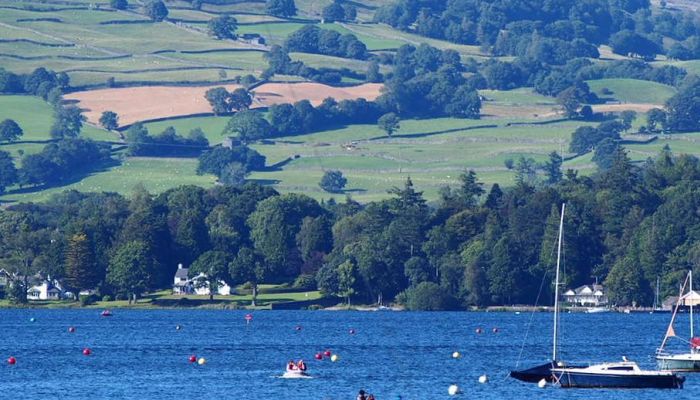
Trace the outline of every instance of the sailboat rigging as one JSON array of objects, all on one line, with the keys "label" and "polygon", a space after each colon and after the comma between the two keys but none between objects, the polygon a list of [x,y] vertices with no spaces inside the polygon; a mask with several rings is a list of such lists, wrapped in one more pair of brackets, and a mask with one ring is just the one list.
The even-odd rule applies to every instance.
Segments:
[{"label": "sailboat rigging", "polygon": [[559,308],[559,288],[562,241],[563,233],[563,225],[565,209],[565,203],[563,203],[561,211],[557,247],[557,257],[555,275],[554,312],[553,325],[552,358],[550,362],[523,370],[515,371],[510,371],[510,376],[516,379],[526,382],[536,383],[544,380],[550,383],[554,381],[554,376],[551,369],[558,367],[562,367],[565,365],[557,359],[558,342]]},{"label": "sailboat rigging", "polygon": [[[700,372],[700,338],[694,337],[694,304],[700,299],[700,295],[693,290],[693,285],[692,270],[690,270],[680,290],[679,296],[673,312],[672,317],[663,340],[660,347],[657,351],[656,357],[659,369],[665,370],[691,372]],[[673,327],[675,320],[682,303],[689,304],[690,340],[688,341],[681,339],[677,336]],[[666,351],[666,345],[672,337],[682,340],[690,345],[690,352],[671,354]],[[686,287],[689,287],[689,291],[684,294]]]}]

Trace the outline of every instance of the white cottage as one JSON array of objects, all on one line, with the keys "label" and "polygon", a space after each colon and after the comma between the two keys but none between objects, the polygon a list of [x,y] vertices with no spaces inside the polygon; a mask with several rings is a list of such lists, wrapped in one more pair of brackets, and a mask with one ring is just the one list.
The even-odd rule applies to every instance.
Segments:
[{"label": "white cottage", "polygon": [[40,285],[36,285],[31,287],[27,290],[27,298],[30,300],[57,300],[61,299],[63,292],[61,289],[47,280],[44,280]]},{"label": "white cottage", "polygon": [[582,306],[591,306],[593,307],[604,306],[608,304],[607,294],[603,285],[595,284],[591,285],[584,285],[577,288],[567,290],[563,295],[565,301],[572,304]]}]

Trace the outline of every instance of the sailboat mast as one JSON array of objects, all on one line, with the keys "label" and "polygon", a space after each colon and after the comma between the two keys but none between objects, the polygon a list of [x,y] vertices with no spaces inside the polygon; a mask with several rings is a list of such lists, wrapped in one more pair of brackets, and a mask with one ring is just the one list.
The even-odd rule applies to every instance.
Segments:
[{"label": "sailboat mast", "polygon": [[553,361],[557,361],[557,345],[558,329],[559,299],[559,287],[560,269],[561,251],[562,245],[563,223],[564,219],[565,203],[562,203],[562,207],[560,220],[558,241],[557,257],[555,279],[555,291],[554,314],[553,341]]},{"label": "sailboat mast", "polygon": [[691,340],[694,336],[694,332],[693,313],[693,287],[692,268],[689,272],[689,286],[690,290],[688,298],[689,298],[690,302],[690,334]]}]

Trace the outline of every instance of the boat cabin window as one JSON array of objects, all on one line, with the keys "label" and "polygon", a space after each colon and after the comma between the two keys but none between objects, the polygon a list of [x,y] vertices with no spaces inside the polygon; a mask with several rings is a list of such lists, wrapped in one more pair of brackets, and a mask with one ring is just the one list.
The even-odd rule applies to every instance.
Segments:
[{"label": "boat cabin window", "polygon": [[634,370],[634,368],[630,366],[619,366],[615,367],[609,367],[606,369],[611,370],[617,370],[626,371],[630,371]]}]

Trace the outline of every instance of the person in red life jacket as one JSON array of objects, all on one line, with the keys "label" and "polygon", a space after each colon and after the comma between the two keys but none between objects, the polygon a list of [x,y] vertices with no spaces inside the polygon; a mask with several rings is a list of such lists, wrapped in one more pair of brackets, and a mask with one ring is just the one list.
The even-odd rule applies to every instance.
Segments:
[{"label": "person in red life jacket", "polygon": [[298,369],[302,371],[306,371],[307,368],[306,365],[303,360],[299,360],[298,364],[297,365]]},{"label": "person in red life jacket", "polygon": [[296,366],[293,360],[290,360],[287,366],[287,370],[290,371],[296,370]]}]

